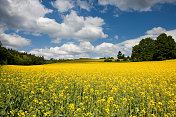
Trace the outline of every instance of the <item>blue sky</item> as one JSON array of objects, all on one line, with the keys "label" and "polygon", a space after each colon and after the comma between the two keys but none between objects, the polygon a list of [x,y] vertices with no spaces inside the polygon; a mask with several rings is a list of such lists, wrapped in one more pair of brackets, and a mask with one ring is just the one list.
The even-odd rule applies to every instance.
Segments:
[{"label": "blue sky", "polygon": [[148,37],[155,39],[159,34],[164,33],[172,36],[176,40],[176,0],[12,0],[0,0],[0,40],[5,47],[14,49],[20,51],[25,51],[39,56],[43,56],[47,59],[54,58],[58,59],[63,58],[67,59],[82,58],[93,58],[108,57],[112,56],[116,58],[118,51],[122,51],[126,56],[131,55],[132,47],[137,44],[138,44],[141,39]]}]

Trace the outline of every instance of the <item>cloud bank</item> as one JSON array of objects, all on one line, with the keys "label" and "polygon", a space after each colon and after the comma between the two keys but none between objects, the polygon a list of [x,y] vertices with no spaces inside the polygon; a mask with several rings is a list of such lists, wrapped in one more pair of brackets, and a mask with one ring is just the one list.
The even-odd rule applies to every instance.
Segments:
[{"label": "cloud bank", "polygon": [[113,56],[112,57],[116,58],[117,52],[120,51],[127,56],[127,55],[131,55],[132,49],[133,46],[137,45],[140,41],[141,40],[146,38],[149,37],[153,39],[156,39],[157,36],[162,33],[166,33],[168,35],[172,35],[176,42],[176,30],[174,30],[166,31],[164,28],[160,27],[156,27],[152,29],[145,32],[147,34],[134,39],[130,39],[126,41],[117,44],[109,43],[103,43],[99,45],[95,46],[94,46],[89,42],[80,42],[79,46],[73,43],[66,43],[59,47],[54,47],[42,49],[34,49],[29,52],[40,56],[44,56],[47,59],[54,58],[59,59],[63,58],[68,59],[83,58],[81,57],[90,58],[109,57]]}]

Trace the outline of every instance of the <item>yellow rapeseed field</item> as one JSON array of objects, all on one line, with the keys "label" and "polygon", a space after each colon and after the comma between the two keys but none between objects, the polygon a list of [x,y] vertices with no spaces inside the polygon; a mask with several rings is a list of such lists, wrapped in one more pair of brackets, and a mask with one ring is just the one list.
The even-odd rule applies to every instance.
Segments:
[{"label": "yellow rapeseed field", "polygon": [[0,80],[0,116],[19,116],[36,117],[40,116],[69,117],[131,117],[139,116],[144,117],[164,117],[175,117],[176,115],[176,60],[168,60],[170,61],[142,62],[114,63],[95,62],[79,63],[63,63],[43,65],[33,66],[20,66],[10,65],[1,67]]}]

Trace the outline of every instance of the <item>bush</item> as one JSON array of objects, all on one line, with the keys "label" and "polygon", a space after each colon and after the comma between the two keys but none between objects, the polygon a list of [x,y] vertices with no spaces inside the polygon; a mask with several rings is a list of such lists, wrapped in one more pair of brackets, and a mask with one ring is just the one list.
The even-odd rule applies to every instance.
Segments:
[{"label": "bush", "polygon": [[112,62],[112,60],[110,59],[105,59],[104,62]]}]

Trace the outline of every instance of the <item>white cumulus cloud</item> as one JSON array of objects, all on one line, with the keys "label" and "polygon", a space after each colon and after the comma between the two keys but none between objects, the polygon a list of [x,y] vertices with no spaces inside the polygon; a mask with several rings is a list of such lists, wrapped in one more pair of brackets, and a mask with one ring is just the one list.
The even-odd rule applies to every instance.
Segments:
[{"label": "white cumulus cloud", "polygon": [[57,47],[53,47],[42,49],[34,49],[30,51],[30,53],[41,56],[43,56],[47,59],[53,58],[57,59],[61,59],[63,58],[67,59],[80,58],[84,57],[89,58],[90,56],[89,54],[94,51],[94,46],[89,42],[81,42],[79,43],[81,44],[77,45],[73,43],[68,43],[61,45],[63,46]]},{"label": "white cumulus cloud", "polygon": [[47,9],[37,0],[1,0],[0,3],[0,21],[6,24],[8,27],[16,29],[20,29],[31,30],[35,28],[36,24],[36,19],[40,18],[45,16],[45,14],[50,13],[53,11],[49,9]]},{"label": "white cumulus cloud", "polygon": [[176,1],[176,0],[98,0],[98,3],[101,5],[111,5],[115,6],[121,10],[124,11],[128,11],[132,10],[139,11],[151,11],[151,9],[155,4],[159,3],[163,4],[161,3],[174,3],[175,5]]},{"label": "white cumulus cloud", "polygon": [[163,28],[161,27],[156,27],[151,30],[149,30],[145,33],[148,35],[158,35],[167,31]]},{"label": "white cumulus cloud", "polygon": [[57,0],[54,2],[52,2],[52,5],[56,8],[57,8],[59,12],[66,12],[70,10],[72,10],[77,7],[81,8],[79,9],[83,9],[89,11],[90,11],[91,6],[87,1],[77,0],[72,1],[74,0]]},{"label": "white cumulus cloud", "polygon": [[2,42],[3,46],[7,47],[8,48],[18,49],[23,47],[26,46],[30,45],[30,42],[32,42],[28,39],[22,37],[14,33],[8,34],[5,33],[3,28],[0,27],[0,41]]},{"label": "white cumulus cloud", "polygon": [[88,1],[85,1],[77,0],[77,5],[82,9],[86,9],[84,10],[90,11],[91,6],[86,2]]},{"label": "white cumulus cloud", "polygon": [[64,12],[68,11],[68,10],[73,8],[74,6],[74,5],[73,1],[69,0],[57,0],[54,2],[52,2],[52,5],[56,8],[57,8],[59,12]]},{"label": "white cumulus cloud", "polygon": [[[61,39],[65,38],[68,39],[72,39],[70,38],[80,41],[93,41],[100,38],[105,38],[109,35],[104,34],[103,30],[102,25],[104,25],[104,20],[98,17],[88,17],[78,16],[76,12],[75,11],[71,11],[71,13],[67,15],[63,18],[63,23],[59,24],[54,24],[55,27],[59,29],[56,29],[57,33],[51,34],[51,36],[60,37],[56,39],[59,41],[60,41],[59,38]],[[49,25],[53,23],[47,23]],[[56,40],[55,42],[57,42]]]}]

